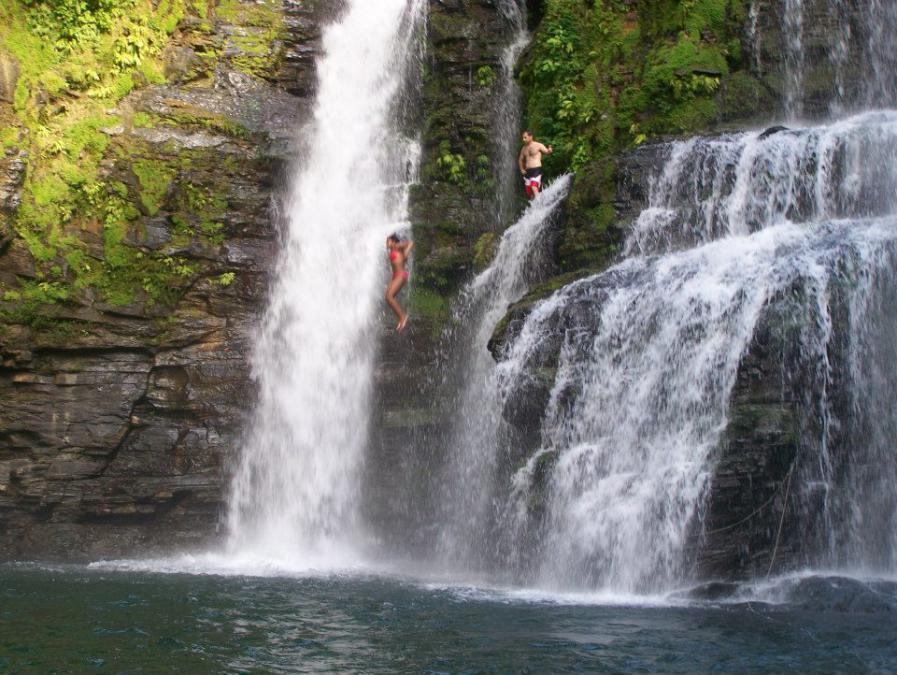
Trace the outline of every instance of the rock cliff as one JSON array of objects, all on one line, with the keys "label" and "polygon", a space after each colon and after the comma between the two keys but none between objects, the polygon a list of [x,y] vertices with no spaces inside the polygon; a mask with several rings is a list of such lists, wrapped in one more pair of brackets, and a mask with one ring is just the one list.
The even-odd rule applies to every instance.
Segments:
[{"label": "rock cliff", "polygon": [[[88,113],[78,109],[84,96],[71,76],[52,97],[46,90],[49,69],[42,78],[18,79],[14,57],[0,51],[0,90],[20,92],[17,105],[0,95],[0,121],[6,122],[4,156],[0,165],[0,358],[0,556],[96,557],[191,546],[214,535],[225,488],[225,463],[236,447],[251,391],[247,357],[252,329],[262,309],[278,236],[271,201],[286,164],[296,155],[294,136],[313,95],[318,29],[333,3],[279,1],[200,3],[174,16],[170,32],[141,66],[154,72],[89,122],[91,135],[80,147],[48,147],[39,136],[42,127],[56,128],[66,142]],[[32,239],[41,215],[70,198],[72,211],[54,214],[63,233]],[[10,51],[27,35],[15,5],[5,40]],[[72,176],[79,165],[93,165],[88,177]],[[59,183],[51,202],[41,191]]]}]

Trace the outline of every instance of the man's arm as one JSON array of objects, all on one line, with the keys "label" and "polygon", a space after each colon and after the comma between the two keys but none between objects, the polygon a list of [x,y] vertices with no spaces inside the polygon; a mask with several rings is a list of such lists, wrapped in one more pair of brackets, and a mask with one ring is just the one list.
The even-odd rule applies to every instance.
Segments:
[{"label": "man's arm", "polygon": [[543,154],[549,155],[553,153],[553,149],[550,145],[546,147],[546,146],[540,143],[539,151]]},{"label": "man's arm", "polygon": [[526,174],[525,163],[525,150],[521,148],[518,158],[518,166],[521,174]]}]

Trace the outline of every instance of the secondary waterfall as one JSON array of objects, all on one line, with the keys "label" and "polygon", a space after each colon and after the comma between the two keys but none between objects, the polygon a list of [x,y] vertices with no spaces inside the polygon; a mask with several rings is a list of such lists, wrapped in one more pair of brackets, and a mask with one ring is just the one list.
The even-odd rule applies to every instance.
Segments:
[{"label": "secondary waterfall", "polygon": [[452,406],[455,420],[449,445],[451,456],[448,463],[441,503],[439,551],[456,564],[481,565],[486,555],[491,528],[494,524],[491,502],[500,462],[503,428],[494,382],[495,364],[486,346],[494,326],[510,304],[520,299],[545,270],[546,248],[544,244],[557,210],[569,191],[571,176],[561,176],[545,189],[529,206],[519,220],[504,233],[493,261],[489,268],[473,279],[463,291],[455,310],[456,317],[469,326],[458,342],[466,352],[467,362],[460,377],[461,389]]},{"label": "secondary waterfall", "polygon": [[357,511],[360,478],[368,432],[371,380],[376,341],[376,321],[384,281],[384,239],[406,221],[407,186],[417,153],[416,143],[401,134],[400,114],[410,69],[418,55],[416,37],[426,6],[422,0],[349,0],[340,18],[324,31],[313,123],[304,132],[303,160],[294,169],[283,211],[285,233],[269,303],[253,357],[253,372],[260,391],[252,426],[242,450],[233,483],[228,523],[231,551],[284,560],[345,562],[344,552],[355,548],[362,536]]},{"label": "secondary waterfall", "polygon": [[[855,2],[844,0],[782,0],[781,32],[783,56],[784,112],[787,119],[801,119],[805,113],[806,93],[804,89],[815,78],[831,81],[831,89],[827,101],[821,101],[833,115],[840,115],[845,111],[897,105],[897,59],[892,42],[897,19],[897,5],[887,0],[859,0]],[[751,19],[748,29],[752,43],[757,46],[756,15],[760,8],[760,0],[753,0],[750,11]],[[762,71],[756,52],[754,67]],[[768,3],[766,9],[775,4]]]},{"label": "secondary waterfall", "polygon": [[502,0],[499,4],[499,10],[511,27],[512,39],[502,53],[500,88],[496,97],[497,112],[493,125],[493,133],[498,142],[496,148],[496,155],[493,160],[496,167],[498,218],[499,223],[504,225],[511,221],[511,214],[516,202],[519,186],[519,175],[516,161],[518,149],[518,131],[521,127],[521,93],[514,77],[514,71],[518,58],[531,39],[526,27],[525,11],[518,0]]},{"label": "secondary waterfall", "polygon": [[[796,286],[805,289],[803,302],[822,318],[821,327],[811,323],[805,334],[810,358],[824,356],[830,331],[827,294],[848,262],[858,271],[892,249],[897,233],[894,218],[885,220],[821,222],[810,228],[786,223],[662,257],[635,257],[604,273],[566,288],[534,310],[499,371],[505,401],[540,369],[551,368],[555,373],[541,432],[541,445],[514,479],[509,525],[512,541],[519,540],[527,529],[541,530],[534,551],[514,549],[514,560],[527,577],[547,585],[598,587],[631,592],[663,591],[687,579],[695,542],[693,528],[699,527],[713,468],[713,454],[725,425],[729,399],[741,359],[767,304]],[[531,513],[531,503],[545,498],[545,515]],[[548,477],[537,475],[549,462]]]},{"label": "secondary waterfall", "polygon": [[[794,388],[801,423],[798,452],[775,507],[798,520],[791,535],[801,540],[802,564],[893,574],[897,563],[897,458],[892,451],[897,418],[892,399],[897,386],[893,368],[897,307],[894,270],[897,254],[897,111],[871,110],[818,126],[762,134],[758,131],[695,139],[665,145],[666,163],[651,185],[648,205],[632,226],[622,262],[605,272],[569,285],[535,306],[504,346],[495,382],[498,405],[506,419],[538,418],[538,423],[507,455],[524,457],[514,475],[492,494],[504,503],[499,547],[505,564],[526,582],[556,588],[597,588],[620,592],[662,592],[689,582],[704,539],[708,500],[741,364],[763,322],[781,321],[792,341],[781,367],[783,382]],[[863,25],[848,33],[850,55],[864,54],[871,77],[854,98],[860,105],[891,105],[897,92],[888,69],[894,58],[879,38],[881,26],[897,26],[892,5],[870,1]],[[788,0],[785,21],[798,58],[785,57],[791,91],[786,98],[789,116],[799,116],[805,63],[800,42],[807,29],[800,0]],[[830,58],[835,65],[852,63],[843,45],[833,44]],[[832,16],[840,16],[838,0],[832,0]]]}]

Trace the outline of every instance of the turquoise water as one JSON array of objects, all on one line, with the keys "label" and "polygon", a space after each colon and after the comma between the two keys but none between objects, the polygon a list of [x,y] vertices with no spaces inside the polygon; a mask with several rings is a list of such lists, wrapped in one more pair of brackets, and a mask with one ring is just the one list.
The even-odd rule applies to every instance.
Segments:
[{"label": "turquoise water", "polygon": [[[666,605],[594,604],[583,598],[427,584],[395,578],[352,576],[309,578],[262,578],[98,570],[84,567],[44,568],[32,565],[0,565],[0,672],[365,672],[473,673],[538,672],[781,672],[785,670],[859,672],[897,669],[897,583],[868,584],[837,578],[798,579],[783,585],[773,592],[790,600],[785,604],[736,601],[667,600]],[[718,596],[721,588],[707,587],[702,594]]]}]

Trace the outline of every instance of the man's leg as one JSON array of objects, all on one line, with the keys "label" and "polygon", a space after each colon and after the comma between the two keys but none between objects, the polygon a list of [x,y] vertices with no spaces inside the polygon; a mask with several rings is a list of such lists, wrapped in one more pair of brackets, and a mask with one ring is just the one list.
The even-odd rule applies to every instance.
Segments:
[{"label": "man's leg", "polygon": [[533,195],[533,198],[536,198],[540,194],[541,186],[542,174],[540,173],[533,177],[531,182]]}]

